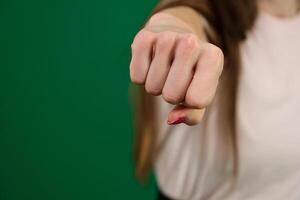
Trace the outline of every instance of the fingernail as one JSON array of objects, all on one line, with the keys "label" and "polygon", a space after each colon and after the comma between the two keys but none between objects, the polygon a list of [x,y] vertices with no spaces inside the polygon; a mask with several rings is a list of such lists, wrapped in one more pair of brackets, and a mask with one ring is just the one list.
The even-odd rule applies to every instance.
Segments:
[{"label": "fingernail", "polygon": [[170,125],[175,125],[185,122],[186,118],[184,117],[179,117],[179,118],[173,121],[168,121],[167,123]]}]

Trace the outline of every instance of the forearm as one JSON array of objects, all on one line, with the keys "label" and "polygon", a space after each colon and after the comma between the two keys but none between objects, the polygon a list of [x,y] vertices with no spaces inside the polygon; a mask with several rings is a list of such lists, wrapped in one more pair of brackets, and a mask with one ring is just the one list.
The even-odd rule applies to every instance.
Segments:
[{"label": "forearm", "polygon": [[195,34],[199,37],[199,39],[203,41],[207,41],[207,38],[204,30],[208,28],[206,21],[198,12],[193,9],[189,7],[183,6],[179,6],[177,7],[169,8],[161,11],[153,15],[149,20],[146,25],[146,29],[148,27],[147,26],[152,28],[153,30],[153,27],[159,27],[163,26],[164,27],[169,28],[174,31],[175,30],[179,32],[191,32]]}]

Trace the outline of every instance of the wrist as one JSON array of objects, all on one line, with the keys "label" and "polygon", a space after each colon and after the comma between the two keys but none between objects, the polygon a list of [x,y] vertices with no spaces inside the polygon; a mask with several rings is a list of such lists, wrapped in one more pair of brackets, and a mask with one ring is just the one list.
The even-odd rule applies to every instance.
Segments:
[{"label": "wrist", "polygon": [[154,29],[160,27],[165,27],[165,29],[174,30],[172,31],[180,32],[184,32],[195,33],[195,32],[191,26],[182,20],[180,18],[168,13],[163,12],[159,12],[150,17],[150,18],[146,24],[145,27],[146,28]]}]

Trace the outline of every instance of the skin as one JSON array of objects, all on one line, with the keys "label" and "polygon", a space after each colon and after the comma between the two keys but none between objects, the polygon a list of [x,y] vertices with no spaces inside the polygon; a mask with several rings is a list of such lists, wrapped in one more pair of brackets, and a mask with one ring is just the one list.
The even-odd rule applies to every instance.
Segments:
[{"label": "skin", "polygon": [[[152,16],[143,29],[138,32],[133,41],[132,46],[132,59],[130,65],[130,76],[133,83],[143,85],[149,94],[157,96],[162,95],[163,99],[167,102],[174,105],[168,116],[168,124],[173,125],[184,123],[188,125],[194,125],[199,123],[203,117],[206,107],[212,102],[224,64],[224,57],[221,49],[212,44],[208,43],[204,30],[209,28],[202,16],[189,7],[180,6],[175,8],[166,9]],[[293,17],[298,11],[299,0],[259,0],[259,9],[281,18]]]},{"label": "skin", "polygon": [[260,9],[271,14],[272,15],[281,18],[287,18],[295,16],[298,13],[299,9],[300,1],[298,0],[259,0],[259,5]]}]

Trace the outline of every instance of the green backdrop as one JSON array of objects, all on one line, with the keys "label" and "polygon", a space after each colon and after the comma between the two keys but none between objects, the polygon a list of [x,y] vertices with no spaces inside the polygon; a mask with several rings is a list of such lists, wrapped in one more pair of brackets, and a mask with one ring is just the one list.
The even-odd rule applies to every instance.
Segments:
[{"label": "green backdrop", "polygon": [[155,4],[155,0],[108,1],[91,0],[0,0],[0,200],[44,200],[60,199],[64,200],[111,199],[155,199],[155,185],[153,180],[148,186],[142,187],[135,181],[132,157],[132,113],[128,100],[130,45],[133,37]]}]

